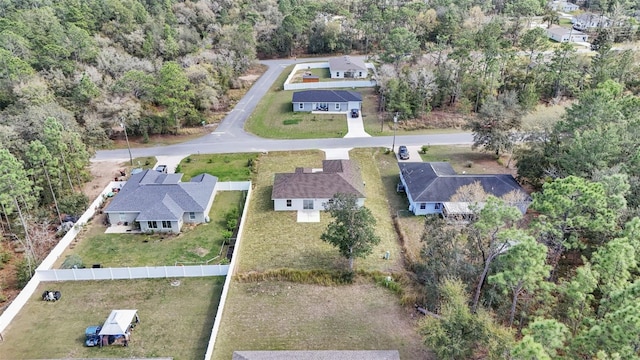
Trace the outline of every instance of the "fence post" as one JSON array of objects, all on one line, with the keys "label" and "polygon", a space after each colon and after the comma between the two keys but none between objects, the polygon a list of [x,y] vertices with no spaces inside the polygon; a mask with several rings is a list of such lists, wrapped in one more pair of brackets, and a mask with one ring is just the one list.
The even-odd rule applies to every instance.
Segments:
[{"label": "fence post", "polygon": [[131,270],[128,266],[127,268],[128,274],[130,280],[132,279]]},{"label": "fence post", "polygon": [[109,268],[111,280],[114,280],[113,270],[111,267]]}]

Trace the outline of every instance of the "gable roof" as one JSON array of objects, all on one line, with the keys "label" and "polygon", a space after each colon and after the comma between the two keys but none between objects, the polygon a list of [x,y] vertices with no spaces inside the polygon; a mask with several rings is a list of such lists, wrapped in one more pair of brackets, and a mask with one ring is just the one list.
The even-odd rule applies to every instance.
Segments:
[{"label": "gable roof", "polygon": [[448,162],[430,162],[425,163],[415,162],[407,162],[405,163],[399,163],[400,172],[406,184],[405,191],[409,193],[415,202],[449,202],[451,198],[461,186],[469,185],[476,182],[480,183],[486,193],[500,197],[512,191],[520,191],[526,194],[527,202],[531,199],[521,187],[512,175],[506,174],[487,174],[483,175],[475,174],[457,174]]},{"label": "gable roof", "polygon": [[108,317],[102,327],[100,331],[99,335],[120,335],[126,333],[130,324],[134,321],[137,315],[137,310],[113,310]]},{"label": "gable roof", "polygon": [[217,178],[208,174],[203,174],[192,178],[190,182],[180,182],[182,174],[165,174],[152,170],[147,170],[130,176],[130,178],[105,209],[104,212],[139,212],[136,221],[169,220],[178,220],[186,212],[203,212],[206,208],[214,190]]},{"label": "gable roof", "polygon": [[297,350],[299,351],[233,351],[232,360],[400,360],[399,352],[396,350],[331,350],[309,351]]},{"label": "gable roof", "polygon": [[340,90],[307,90],[303,91],[294,92],[292,98],[292,102],[296,103],[303,102],[339,102],[362,101],[362,95],[359,93],[354,91]]},{"label": "gable roof", "polygon": [[360,170],[356,164],[350,160],[324,160],[322,171],[315,172],[311,169],[305,168],[296,168],[295,173],[279,173],[275,174],[272,195],[272,200],[279,199],[322,199],[331,198],[337,193],[353,194],[360,198],[364,198],[364,184],[361,179]]},{"label": "gable roof", "polygon": [[564,37],[566,35],[577,36],[588,35],[583,32],[574,29],[562,27],[555,25],[547,29],[547,33],[553,34],[560,37]]},{"label": "gable roof", "polygon": [[341,57],[337,57],[329,59],[329,63],[330,71],[347,71],[360,70],[367,71],[366,65],[365,65],[364,61],[358,58],[352,58],[347,55]]}]

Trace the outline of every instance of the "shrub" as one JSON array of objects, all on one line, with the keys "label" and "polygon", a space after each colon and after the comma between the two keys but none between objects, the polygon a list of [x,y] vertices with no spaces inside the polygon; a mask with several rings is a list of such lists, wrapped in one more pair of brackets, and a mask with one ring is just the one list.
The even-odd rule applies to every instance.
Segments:
[{"label": "shrub", "polygon": [[423,145],[421,148],[421,152],[422,154],[426,154],[428,152],[429,148],[429,146],[427,145]]},{"label": "shrub", "polygon": [[28,260],[25,258],[16,264],[17,284],[19,288],[23,288],[29,281],[35,272],[37,266],[34,260],[31,261],[31,266],[29,267]]},{"label": "shrub", "polygon": [[89,200],[87,196],[81,193],[75,193],[60,199],[58,204],[59,208],[62,213],[75,215],[82,214],[88,206]]},{"label": "shrub", "polygon": [[85,267],[82,260],[79,255],[75,254],[71,254],[73,255],[67,255],[64,261],[61,266],[62,269],[83,268]]},{"label": "shrub", "polygon": [[180,173],[181,171],[181,166],[178,164],[175,169],[175,173]]},{"label": "shrub", "polygon": [[223,230],[221,233],[224,239],[229,239],[233,236],[233,232],[229,230]]},{"label": "shrub", "polygon": [[233,218],[235,219],[228,219],[226,224],[227,230],[231,231],[235,230],[238,224],[238,222],[237,218]]},{"label": "shrub", "polygon": [[186,163],[189,163],[193,160],[189,157],[187,157],[185,160]]},{"label": "shrub", "polygon": [[466,161],[464,165],[465,167],[470,168],[473,166],[473,161]]}]

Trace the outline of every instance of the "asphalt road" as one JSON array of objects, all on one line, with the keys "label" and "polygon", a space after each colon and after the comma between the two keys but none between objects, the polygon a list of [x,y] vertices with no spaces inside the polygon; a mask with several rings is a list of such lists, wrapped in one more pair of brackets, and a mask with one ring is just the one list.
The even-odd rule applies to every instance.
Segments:
[{"label": "asphalt road", "polygon": [[[292,58],[260,61],[268,67],[267,71],[257,80],[246,94],[228,114],[214,132],[197,139],[179,144],[158,147],[140,148],[131,149],[133,157],[154,156],[186,156],[192,154],[234,153],[243,152],[256,152],[319,149],[374,147],[391,147],[393,143],[393,136],[377,137],[286,140],[264,139],[245,132],[244,127],[245,122],[254,110],[261,98],[265,95],[284,68],[295,62]],[[472,144],[472,135],[469,133],[425,135],[396,136],[395,145],[419,146],[428,144],[433,145]],[[93,161],[116,160],[129,160],[129,154],[127,149],[97,151]],[[312,59],[297,59],[298,62],[307,62]],[[313,58],[312,60],[324,61],[328,58]]]}]

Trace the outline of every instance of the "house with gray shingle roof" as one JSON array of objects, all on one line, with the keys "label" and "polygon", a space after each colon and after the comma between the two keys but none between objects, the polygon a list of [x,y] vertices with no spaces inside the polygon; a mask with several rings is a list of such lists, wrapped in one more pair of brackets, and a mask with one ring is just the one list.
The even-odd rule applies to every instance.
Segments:
[{"label": "house with gray shingle roof", "polygon": [[208,214],[211,208],[215,195],[216,177],[206,174],[197,175],[188,182],[181,182],[182,174],[166,174],[151,170],[146,170],[136,174],[133,174],[122,188],[114,197],[104,211],[112,225],[123,225],[139,227],[141,231],[168,232],[178,233],[184,223],[202,223],[208,220]]},{"label": "house with gray shingle roof", "polygon": [[329,59],[329,66],[330,70],[331,78],[366,78],[368,75],[368,71],[364,61],[358,58],[352,58],[347,55],[346,56],[338,57]]},{"label": "house with gray shingle roof", "polygon": [[299,91],[293,93],[292,97],[293,111],[296,112],[327,111],[338,112],[346,112],[352,109],[361,109],[362,95],[356,91],[338,90],[305,90]]},{"label": "house with gray shingle roof", "polygon": [[[452,201],[453,196],[461,187],[478,183],[486,194],[501,197],[510,194],[510,201],[517,200],[514,204],[524,215],[532,199],[510,174],[457,174],[448,162],[428,162],[424,163],[416,162],[398,163],[400,170],[400,179],[409,201],[409,210],[416,215],[441,214],[445,217],[449,215],[459,215],[463,217],[472,213],[472,202]],[[483,204],[474,204],[480,208]]]},{"label": "house with gray shingle roof", "polygon": [[275,211],[313,211],[324,210],[324,207],[336,193],[353,194],[357,197],[359,206],[363,206],[365,199],[364,184],[362,180],[358,166],[352,160],[323,160],[323,169],[296,168],[294,173],[275,173],[272,195]]}]

